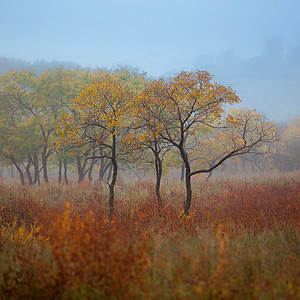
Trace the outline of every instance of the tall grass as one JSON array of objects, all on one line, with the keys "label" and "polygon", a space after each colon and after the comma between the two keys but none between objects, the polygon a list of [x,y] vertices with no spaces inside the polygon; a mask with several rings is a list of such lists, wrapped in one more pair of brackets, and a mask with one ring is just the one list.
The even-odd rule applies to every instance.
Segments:
[{"label": "tall grass", "polygon": [[202,181],[193,181],[194,200],[190,215],[186,217],[182,212],[184,189],[180,184],[168,184],[161,190],[164,203],[163,214],[159,215],[154,190],[154,183],[150,181],[119,184],[116,194],[116,212],[112,221],[108,219],[107,193],[103,186],[86,182],[79,185],[63,186],[52,184],[35,187],[24,187],[7,185],[2,182],[0,188],[0,299],[296,299],[300,298],[300,179],[298,173],[292,175],[270,178],[261,178]]}]

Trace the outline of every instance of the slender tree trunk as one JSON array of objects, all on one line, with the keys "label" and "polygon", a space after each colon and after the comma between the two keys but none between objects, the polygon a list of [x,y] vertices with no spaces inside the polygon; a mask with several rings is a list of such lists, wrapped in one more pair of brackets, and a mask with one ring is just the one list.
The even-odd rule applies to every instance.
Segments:
[{"label": "slender tree trunk", "polygon": [[113,165],[111,162],[108,172],[107,182],[109,182],[111,177],[113,166]]},{"label": "slender tree trunk", "polygon": [[102,165],[102,162],[101,164],[99,172],[99,178],[100,182],[103,182],[104,178],[105,173],[106,175],[107,170],[111,170],[108,172],[112,173],[111,172],[112,163],[110,162],[109,161],[106,165]]},{"label": "slender tree trunk", "polygon": [[109,218],[111,219],[114,213],[114,190],[117,178],[118,171],[118,167],[116,157],[116,138],[115,134],[113,134],[112,153],[111,159],[112,165],[112,179],[110,183],[108,183],[109,187]]},{"label": "slender tree trunk", "polygon": [[48,157],[47,156],[47,145],[46,145],[43,150],[42,155],[42,162],[43,172],[44,182],[47,183],[49,182],[47,168],[47,161]]},{"label": "slender tree trunk", "polygon": [[156,195],[159,207],[159,212],[161,215],[162,205],[162,201],[160,193],[160,189],[162,174],[162,161],[157,154],[155,158],[156,176]]},{"label": "slender tree trunk", "polygon": [[7,167],[7,169],[9,176],[12,176],[10,177],[14,178],[14,166],[12,165],[11,167]]},{"label": "slender tree trunk", "polygon": [[39,186],[40,184],[40,174],[39,165],[38,158],[36,153],[34,153],[33,156],[34,173],[34,184],[38,183]]},{"label": "slender tree trunk", "polygon": [[192,196],[191,177],[191,169],[187,154],[184,149],[183,144],[178,147],[180,151],[181,156],[183,160],[185,169],[185,174],[186,192],[186,198],[184,202],[184,212],[187,216],[189,214],[189,210],[191,205]]},{"label": "slender tree trunk", "polygon": [[89,181],[92,181],[93,180],[92,175],[93,168],[95,164],[96,160],[96,159],[93,158],[91,162],[91,163],[88,173],[88,177]]},{"label": "slender tree trunk", "polygon": [[69,184],[67,176],[67,163],[65,159],[64,160],[64,177],[66,185],[68,185]]},{"label": "slender tree trunk", "polygon": [[77,167],[78,177],[78,181],[79,183],[83,182],[84,178],[84,174],[83,167],[81,161],[81,159],[79,158],[77,158]]},{"label": "slender tree trunk", "polygon": [[58,177],[58,182],[60,185],[62,178],[62,160],[63,159],[59,158],[59,162]]},{"label": "slender tree trunk", "polygon": [[101,158],[100,161],[99,177],[99,181],[102,182],[103,182],[103,178],[105,173],[103,171],[103,160],[105,159]]},{"label": "slender tree trunk", "polygon": [[189,210],[191,205],[192,195],[191,181],[191,177],[186,170],[186,197],[184,207],[184,212],[187,216],[189,214]]},{"label": "slender tree trunk", "polygon": [[32,160],[30,156],[29,156],[27,164],[25,167],[25,169],[29,183],[29,185],[33,185],[33,182],[32,177],[30,171],[31,164]]},{"label": "slender tree trunk", "polygon": [[21,183],[24,187],[25,184],[24,175],[22,170],[13,157],[10,157],[11,160],[19,173],[20,177]]},{"label": "slender tree trunk", "polygon": [[152,151],[154,155],[155,159],[155,163],[156,179],[156,187],[155,185],[156,196],[158,203],[159,209],[159,213],[161,216],[162,206],[162,201],[160,193],[161,180],[162,176],[162,165],[163,159],[160,158],[160,151],[157,143],[155,143],[154,146],[154,148],[150,148]]},{"label": "slender tree trunk", "polygon": [[[111,165],[111,161],[107,161],[109,160],[103,157],[101,157],[100,160],[100,164],[99,177],[99,181],[102,182],[103,182],[104,178],[104,176],[107,171],[110,167]],[[103,150],[100,146],[100,156],[103,156]]]},{"label": "slender tree trunk", "polygon": [[103,151],[101,147],[100,148],[100,162],[99,177],[99,181],[102,182],[103,182],[103,179],[105,172],[103,172],[104,167],[104,163],[105,159],[102,157],[103,153]]}]

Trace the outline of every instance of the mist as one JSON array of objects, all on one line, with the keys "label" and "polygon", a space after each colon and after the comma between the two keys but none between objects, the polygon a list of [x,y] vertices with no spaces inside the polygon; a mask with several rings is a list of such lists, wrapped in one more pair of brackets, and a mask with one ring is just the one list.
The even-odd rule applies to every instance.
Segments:
[{"label": "mist", "polygon": [[272,37],[264,43],[261,53],[256,56],[242,57],[232,49],[225,51],[216,57],[209,55],[200,55],[195,58],[193,65],[194,69],[204,69],[209,71],[215,75],[216,81],[224,83],[231,84],[242,100],[241,106],[246,106],[257,109],[276,121],[285,121],[292,118],[298,114],[300,110],[300,87],[299,83],[300,73],[300,44],[288,49],[284,45],[283,39],[279,37]]},{"label": "mist", "polygon": [[[38,72],[46,71],[57,67],[61,67],[72,70],[79,69],[95,69],[99,68],[112,69],[120,65],[126,66],[130,68],[134,68],[142,72],[146,72],[150,78],[169,77],[182,70],[206,70],[215,76],[215,81],[225,84],[231,84],[241,98],[242,102],[239,106],[254,109],[254,108],[263,113],[271,119],[280,122],[285,122],[297,116],[300,112],[300,43],[290,48],[286,47],[283,39],[279,36],[275,36],[265,41],[261,48],[260,54],[253,56],[242,56],[233,49],[226,50],[217,55],[204,54],[196,55],[186,67],[174,67],[160,74],[157,72],[151,72],[146,69],[142,69],[143,64],[124,64],[121,62],[114,64],[85,66],[73,61],[65,61],[38,59],[31,61],[18,58],[0,57],[0,74],[6,74],[10,70],[16,71],[31,68]],[[178,62],[174,57],[174,64]],[[172,60],[172,56],[168,59]]]},{"label": "mist", "polygon": [[130,66],[146,73],[152,78],[167,77],[183,70],[206,70],[215,76],[215,80],[223,84],[232,84],[242,100],[241,105],[257,109],[276,121],[288,121],[300,112],[299,102],[300,42],[298,29],[300,26],[298,13],[300,9],[299,1],[253,1],[247,2],[234,0],[226,1],[202,1],[188,0],[184,2],[175,0],[143,2],[133,0],[123,1],[117,0],[108,2],[91,0],[85,1],[52,1],[51,5],[31,0],[26,2],[16,1],[4,3],[0,22],[0,64],[0,72],[4,75],[10,68],[14,70],[33,68],[39,72],[55,65],[62,65],[66,68],[102,68],[111,69],[119,65]]}]

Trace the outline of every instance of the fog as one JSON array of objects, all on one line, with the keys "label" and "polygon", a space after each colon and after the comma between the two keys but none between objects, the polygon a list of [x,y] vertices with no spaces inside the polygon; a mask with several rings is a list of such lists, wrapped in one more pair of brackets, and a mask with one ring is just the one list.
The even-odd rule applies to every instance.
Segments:
[{"label": "fog", "polygon": [[293,117],[300,113],[300,44],[292,48],[285,50],[282,38],[275,36],[265,42],[264,46],[260,54],[256,56],[246,57],[242,57],[232,49],[225,51],[216,57],[208,55],[199,55],[194,61],[193,67],[208,70],[215,75],[216,80],[223,83],[232,84],[234,89],[237,91],[242,100],[241,107],[246,105],[250,108],[255,108],[277,121],[284,121]]},{"label": "fog", "polygon": [[[169,76],[183,69],[187,70],[204,69],[215,75],[215,79],[221,83],[232,84],[243,101],[242,106],[255,107],[276,121],[285,121],[300,113],[299,105],[300,39],[299,35],[300,21],[298,14],[300,10],[300,4],[298,0],[281,1],[277,0],[251,1],[229,0],[204,1],[188,0],[183,2],[175,0],[153,1],[122,0],[105,1],[85,0],[87,1],[54,0],[50,3],[32,0],[26,1],[16,0],[2,3],[2,12],[0,20],[0,73],[5,73],[10,68],[15,69],[32,67],[40,71],[46,68],[50,62],[63,62],[64,66],[71,68],[112,68],[117,65],[131,66],[147,73],[152,77]],[[11,63],[13,58],[17,64]]]}]

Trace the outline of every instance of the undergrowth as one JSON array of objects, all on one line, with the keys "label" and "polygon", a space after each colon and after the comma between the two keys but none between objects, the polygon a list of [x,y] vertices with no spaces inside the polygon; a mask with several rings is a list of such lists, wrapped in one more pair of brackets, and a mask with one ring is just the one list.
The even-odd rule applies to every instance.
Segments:
[{"label": "undergrowth", "polygon": [[103,186],[86,182],[79,185],[61,186],[54,184],[43,185],[39,187],[24,187],[7,185],[2,182],[0,186],[0,299],[300,299],[300,180],[298,176],[258,180],[229,180],[199,181],[193,183],[193,205],[188,216],[184,215],[182,209],[184,190],[180,185],[169,185],[161,192],[164,203],[163,211],[159,213],[155,197],[153,182],[119,184],[116,194],[116,213],[112,220],[108,220],[107,195]]}]

